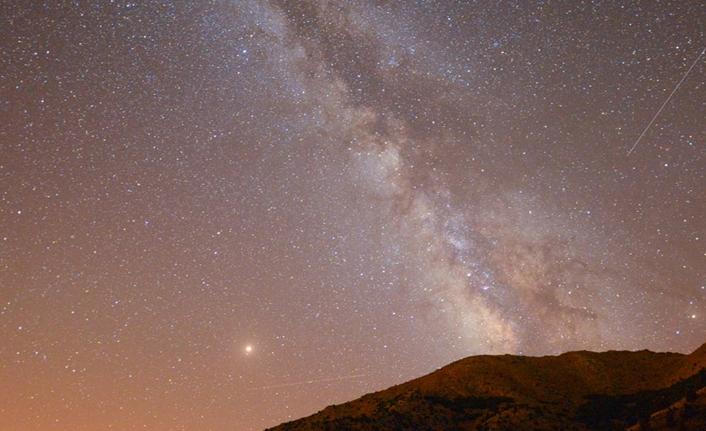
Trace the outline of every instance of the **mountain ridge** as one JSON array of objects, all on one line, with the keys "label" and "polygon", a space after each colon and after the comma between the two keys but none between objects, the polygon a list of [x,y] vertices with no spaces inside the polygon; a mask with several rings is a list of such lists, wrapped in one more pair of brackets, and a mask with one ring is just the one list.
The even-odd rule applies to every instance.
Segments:
[{"label": "mountain ridge", "polygon": [[311,416],[270,428],[274,431],[412,429],[423,430],[472,430],[517,429],[536,430],[555,429],[588,430],[629,428],[634,431],[649,429],[706,429],[706,343],[690,354],[642,351],[569,352],[556,356],[532,357],[513,355],[486,355],[474,356],[454,362],[432,373],[340,405],[330,406]]}]

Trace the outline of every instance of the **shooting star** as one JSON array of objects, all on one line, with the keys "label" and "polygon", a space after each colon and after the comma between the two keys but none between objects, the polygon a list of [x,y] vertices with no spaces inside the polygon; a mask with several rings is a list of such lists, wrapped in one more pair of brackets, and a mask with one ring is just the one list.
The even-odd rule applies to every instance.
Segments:
[{"label": "shooting star", "polygon": [[650,122],[628,152],[627,155],[629,156],[633,151],[639,142],[644,136],[666,105],[684,81],[694,67],[701,58],[706,52],[706,47],[705,47],[679,82],[665,101]]},{"label": "shooting star", "polygon": [[362,377],[366,377],[368,374],[360,374],[356,375],[353,375],[338,377],[319,379],[309,380],[283,384],[271,385],[261,387],[251,388],[249,389],[250,391],[270,389],[275,388],[288,387],[293,386],[323,382],[336,381],[340,380],[344,380]]}]

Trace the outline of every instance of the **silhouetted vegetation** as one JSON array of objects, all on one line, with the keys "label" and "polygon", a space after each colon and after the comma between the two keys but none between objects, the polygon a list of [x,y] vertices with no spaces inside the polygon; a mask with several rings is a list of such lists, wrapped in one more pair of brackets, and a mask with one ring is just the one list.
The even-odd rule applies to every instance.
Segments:
[{"label": "silhouetted vegetation", "polygon": [[682,399],[695,399],[696,390],[706,387],[706,369],[701,369],[698,373],[687,379],[679,382],[667,388],[657,390],[643,391],[628,395],[614,396],[599,394],[587,396],[588,402],[579,407],[576,419],[594,429],[610,429],[610,425],[617,421],[627,426],[640,423],[641,427],[649,426],[648,418],[653,413],[668,407]]},{"label": "silhouetted vegetation", "polygon": [[438,404],[446,408],[455,412],[461,412],[469,410],[490,410],[494,412],[498,412],[498,408],[501,404],[510,403],[514,403],[514,399],[509,397],[476,397],[472,396],[455,398],[451,399],[437,396],[426,396],[425,398],[429,403]]}]

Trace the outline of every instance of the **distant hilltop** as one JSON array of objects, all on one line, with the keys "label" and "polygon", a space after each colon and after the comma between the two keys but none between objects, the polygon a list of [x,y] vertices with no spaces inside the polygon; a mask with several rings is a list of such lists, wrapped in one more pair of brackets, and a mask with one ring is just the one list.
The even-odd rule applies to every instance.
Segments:
[{"label": "distant hilltop", "polygon": [[628,430],[633,431],[656,430],[706,430],[706,343],[690,355],[646,351],[570,352],[558,356],[528,357],[511,355],[470,357],[453,363],[431,374],[341,405],[330,406],[312,416],[273,427],[272,431],[355,430],[427,430],[431,431],[492,430]]}]

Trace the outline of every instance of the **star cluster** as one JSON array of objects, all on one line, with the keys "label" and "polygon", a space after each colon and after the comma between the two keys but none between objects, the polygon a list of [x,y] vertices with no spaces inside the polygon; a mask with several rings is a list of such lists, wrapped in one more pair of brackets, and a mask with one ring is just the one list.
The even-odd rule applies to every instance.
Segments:
[{"label": "star cluster", "polygon": [[706,326],[706,55],[706,11],[697,1],[617,2],[582,1],[477,3],[473,2],[265,0],[179,2],[11,2],[0,6],[0,382],[0,422],[5,430],[260,430],[419,376],[457,359],[478,354],[554,355],[568,350],[647,349],[689,352],[705,342]]}]

